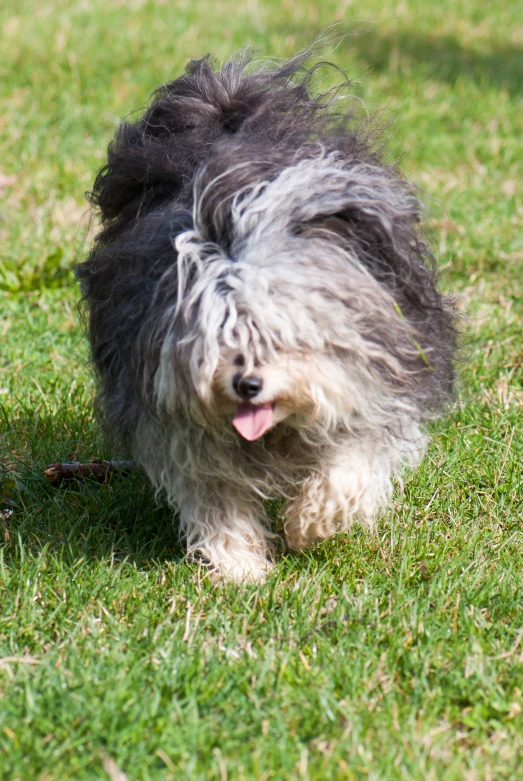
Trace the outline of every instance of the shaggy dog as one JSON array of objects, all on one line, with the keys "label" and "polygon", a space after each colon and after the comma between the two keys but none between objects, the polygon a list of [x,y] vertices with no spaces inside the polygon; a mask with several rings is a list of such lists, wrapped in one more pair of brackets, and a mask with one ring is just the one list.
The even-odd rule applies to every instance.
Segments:
[{"label": "shaggy dog", "polygon": [[427,444],[424,423],[439,412],[452,395],[455,342],[452,308],[436,289],[433,259],[419,231],[420,207],[416,194],[395,168],[383,163],[372,126],[338,110],[335,94],[313,95],[306,52],[280,66],[254,67],[244,51],[215,71],[208,58],[189,63],[183,76],[156,90],[152,104],[137,122],[123,122],[108,150],[108,161],[96,179],[91,199],[101,213],[102,227],[89,257],[77,270],[89,312],[89,331],[93,360],[101,382],[101,400],[107,427],[116,432],[157,488],[177,510],[189,553],[204,559],[216,575],[236,580],[261,578],[274,560],[275,538],[263,508],[266,497],[282,496],[287,546],[296,551],[349,527],[355,519],[369,526],[391,497],[393,476],[399,479],[403,465],[417,465]]}]

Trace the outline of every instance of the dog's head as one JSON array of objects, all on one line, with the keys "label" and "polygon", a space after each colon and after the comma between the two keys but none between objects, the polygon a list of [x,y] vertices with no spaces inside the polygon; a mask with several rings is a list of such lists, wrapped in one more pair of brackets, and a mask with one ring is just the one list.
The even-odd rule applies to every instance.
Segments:
[{"label": "dog's head", "polygon": [[316,66],[306,69],[314,47],[278,67],[254,67],[246,50],[234,56],[217,72],[208,58],[189,63],[184,75],[156,91],[152,104],[137,122],[123,121],[109,147],[107,164],[99,171],[90,200],[99,210],[103,225],[88,259],[77,268],[89,314],[91,352],[101,380],[101,398],[107,421],[122,438],[133,442],[137,421],[145,414],[169,420],[188,418],[207,428],[254,440],[278,425],[298,428],[306,438],[370,420],[388,430],[407,404],[411,414],[440,406],[452,394],[454,338],[452,313],[436,290],[430,255],[419,234],[419,203],[402,176],[382,162],[376,123],[358,119],[336,90],[318,96],[313,89]]},{"label": "dog's head", "polygon": [[437,350],[418,326],[430,310],[442,306],[422,257],[424,249],[415,233],[419,204],[411,190],[387,169],[351,160],[317,145],[302,149],[288,166],[278,166],[278,160],[258,160],[252,150],[232,155],[232,160],[215,159],[200,172],[194,187],[194,229],[182,232],[173,239],[178,260],[159,283],[159,290],[172,289],[176,295],[161,311],[152,337],[160,345],[154,383],[155,398],[162,408],[174,412],[179,407],[203,425],[229,425],[247,440],[255,440],[283,421],[303,430],[318,425],[327,431],[383,411],[389,403],[416,393],[438,360]]}]

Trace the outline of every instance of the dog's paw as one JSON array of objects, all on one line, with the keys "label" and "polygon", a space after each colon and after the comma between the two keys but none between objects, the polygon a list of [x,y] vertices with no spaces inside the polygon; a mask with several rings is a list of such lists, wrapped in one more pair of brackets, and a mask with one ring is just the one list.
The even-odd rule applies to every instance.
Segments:
[{"label": "dog's paw", "polygon": [[324,530],[322,534],[315,525],[309,526],[298,524],[286,524],[285,529],[285,539],[288,549],[296,552],[301,551],[314,544],[331,536],[333,532],[330,530]]},{"label": "dog's paw", "polygon": [[241,584],[244,583],[263,583],[274,566],[273,562],[267,559],[260,557],[247,557],[236,562],[229,561],[221,565],[212,567],[209,571],[209,575],[214,582],[229,582]]}]

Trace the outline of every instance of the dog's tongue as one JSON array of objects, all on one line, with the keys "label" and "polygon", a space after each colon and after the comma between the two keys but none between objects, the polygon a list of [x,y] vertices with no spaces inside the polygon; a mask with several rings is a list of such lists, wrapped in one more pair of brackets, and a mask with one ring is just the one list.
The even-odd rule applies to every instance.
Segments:
[{"label": "dog's tongue", "polygon": [[236,412],[232,421],[233,425],[240,435],[249,441],[253,441],[261,437],[273,424],[273,405],[269,403],[259,405],[255,405],[245,402],[237,405]]}]

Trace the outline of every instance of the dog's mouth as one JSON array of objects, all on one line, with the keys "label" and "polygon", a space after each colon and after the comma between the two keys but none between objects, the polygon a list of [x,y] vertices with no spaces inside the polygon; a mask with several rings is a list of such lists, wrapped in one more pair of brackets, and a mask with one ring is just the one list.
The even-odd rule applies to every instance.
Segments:
[{"label": "dog's mouth", "polygon": [[235,414],[232,423],[234,427],[243,438],[249,441],[254,441],[258,439],[268,430],[272,427],[274,418],[274,403],[270,402],[263,404],[255,405],[249,402],[242,402],[237,405]]}]

